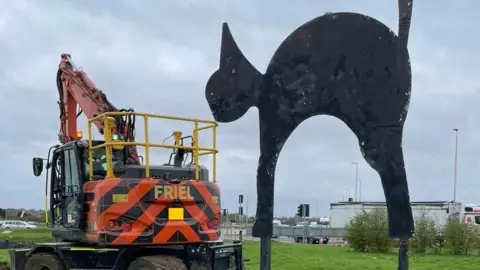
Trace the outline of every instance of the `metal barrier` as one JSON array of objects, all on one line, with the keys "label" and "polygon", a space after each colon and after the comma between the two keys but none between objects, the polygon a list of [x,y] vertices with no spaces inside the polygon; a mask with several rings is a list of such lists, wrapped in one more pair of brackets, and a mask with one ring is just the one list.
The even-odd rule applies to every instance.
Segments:
[{"label": "metal barrier", "polygon": [[[88,145],[89,165],[90,177],[92,177],[93,169],[93,151],[98,149],[105,148],[106,164],[106,178],[113,177],[112,154],[112,147],[119,146],[141,146],[145,147],[145,173],[147,178],[150,177],[150,163],[149,148],[152,147],[170,149],[182,149],[192,151],[195,174],[195,179],[199,179],[199,156],[208,155],[212,155],[212,180],[216,183],[216,155],[218,152],[216,148],[216,130],[218,125],[215,121],[162,115],[133,112],[107,112],[88,120]],[[149,124],[148,122],[149,118],[187,122],[193,123],[193,146],[185,146],[168,144],[150,143],[149,136],[148,130]],[[112,132],[114,121],[113,117],[121,117],[123,116],[138,116],[144,118],[144,142],[129,142],[114,140]],[[95,121],[103,121],[104,125],[104,134],[105,142],[99,145],[93,146],[92,141],[93,136],[92,125]],[[199,147],[199,131],[207,130],[212,129],[212,147]]]},{"label": "metal barrier", "polygon": [[[273,236],[279,238],[279,241],[286,242],[295,242],[295,239],[301,237],[305,238],[308,237],[315,237],[338,238],[344,238],[346,234],[346,229],[344,228],[319,227],[297,226],[285,227],[281,226],[273,226]],[[231,240],[238,240],[240,231],[242,231],[243,236],[245,240],[257,240],[252,237],[252,225],[242,226],[230,225],[224,224],[222,227],[222,235],[224,239]]]}]

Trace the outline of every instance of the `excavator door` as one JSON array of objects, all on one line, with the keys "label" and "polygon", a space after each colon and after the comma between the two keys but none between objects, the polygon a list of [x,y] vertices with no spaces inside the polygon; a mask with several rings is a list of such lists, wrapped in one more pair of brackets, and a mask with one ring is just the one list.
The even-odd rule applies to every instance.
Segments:
[{"label": "excavator door", "polygon": [[55,183],[51,182],[58,187],[53,193],[61,198],[62,220],[63,227],[72,228],[79,228],[80,223],[79,218],[81,212],[79,208],[82,203],[80,202],[81,194],[81,181],[80,183],[81,175],[81,165],[77,159],[78,155],[76,145],[72,143],[61,147],[57,153],[60,164],[60,168],[62,172],[58,178],[55,178]]},{"label": "excavator door", "polygon": [[[48,190],[47,194],[49,201],[49,224],[55,232],[57,228],[61,238],[62,231],[65,231],[65,236],[70,235],[67,239],[72,240],[72,230],[78,229],[81,232],[83,221],[83,197],[82,188],[84,180],[81,157],[80,149],[74,141],[63,145],[54,150],[47,170],[47,186]],[[39,158],[33,158],[34,175],[39,175]]]}]

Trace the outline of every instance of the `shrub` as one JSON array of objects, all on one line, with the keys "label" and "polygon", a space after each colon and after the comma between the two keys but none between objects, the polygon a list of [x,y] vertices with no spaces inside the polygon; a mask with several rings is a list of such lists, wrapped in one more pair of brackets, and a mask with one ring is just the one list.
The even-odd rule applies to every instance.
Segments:
[{"label": "shrub", "polygon": [[441,242],[439,237],[438,239],[438,232],[434,220],[428,215],[428,211],[422,210],[420,214],[415,220],[415,232],[412,238],[412,246],[415,252],[420,253],[426,253],[427,249],[432,248],[438,252],[441,251]]},{"label": "shrub", "polygon": [[444,233],[445,239],[447,243],[450,248],[453,255],[467,255],[471,254],[474,249],[480,244],[480,234],[477,227],[461,222],[457,219],[448,219],[444,228]]},{"label": "shrub", "polygon": [[346,227],[346,238],[350,247],[357,251],[366,252],[386,252],[390,249],[392,242],[388,235],[388,221],[386,209],[382,208],[376,208],[371,212],[363,211],[352,219],[349,222]]},{"label": "shrub", "polygon": [[368,227],[368,212],[363,211],[349,221],[345,228],[346,229],[346,233],[345,237],[348,242],[348,245],[354,249],[354,250],[363,252],[367,251],[368,247],[366,228]]}]

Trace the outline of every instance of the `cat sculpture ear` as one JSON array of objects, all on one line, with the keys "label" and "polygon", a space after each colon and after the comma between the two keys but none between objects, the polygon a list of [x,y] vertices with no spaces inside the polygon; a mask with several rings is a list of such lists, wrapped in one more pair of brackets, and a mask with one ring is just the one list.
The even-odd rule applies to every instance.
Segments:
[{"label": "cat sculpture ear", "polygon": [[242,117],[252,106],[256,106],[259,93],[261,92],[262,86],[263,75],[251,64],[238,47],[230,31],[227,23],[223,23],[221,50],[219,69],[212,74],[207,83],[205,95],[215,120],[219,122],[232,122]]}]

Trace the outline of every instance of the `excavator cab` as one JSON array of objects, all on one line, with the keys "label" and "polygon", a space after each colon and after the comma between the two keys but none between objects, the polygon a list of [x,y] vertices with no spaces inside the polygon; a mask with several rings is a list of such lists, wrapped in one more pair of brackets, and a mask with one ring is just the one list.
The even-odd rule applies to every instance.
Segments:
[{"label": "excavator cab", "polygon": [[[44,168],[46,168],[46,180],[45,193],[46,213],[47,225],[52,228],[54,234],[57,239],[63,239],[81,241],[86,241],[84,232],[85,226],[85,221],[79,213],[83,213],[83,187],[90,181],[96,181],[105,179],[107,172],[106,152],[104,148],[97,148],[91,152],[91,167],[88,148],[89,142],[86,140],[77,140],[66,144],[53,146],[49,152],[46,166],[44,166],[44,159],[37,157],[32,160],[34,176],[40,176]],[[118,167],[124,166],[125,162],[125,155],[124,148],[111,149],[111,166]],[[90,143],[94,147],[105,143],[105,141],[92,140]]]}]

